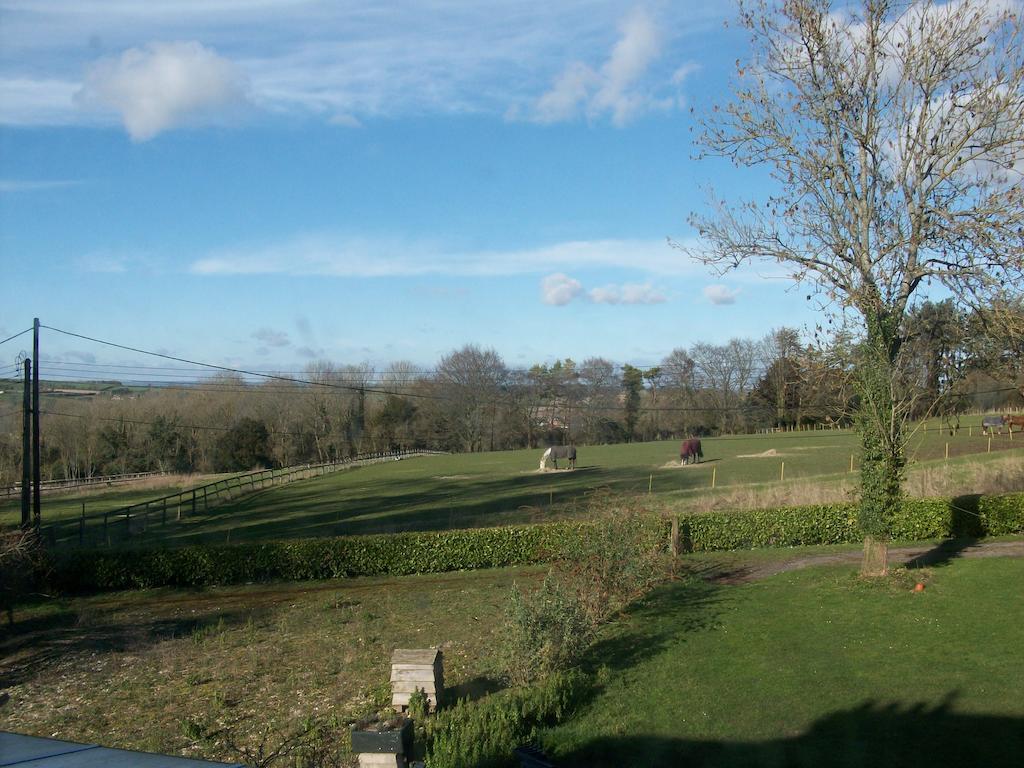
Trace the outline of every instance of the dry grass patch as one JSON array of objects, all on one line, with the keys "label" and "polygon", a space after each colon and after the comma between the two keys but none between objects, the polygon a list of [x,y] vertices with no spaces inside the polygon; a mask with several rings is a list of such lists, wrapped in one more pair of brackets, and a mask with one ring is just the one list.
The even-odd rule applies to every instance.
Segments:
[{"label": "dry grass patch", "polygon": [[506,598],[514,581],[531,583],[539,576],[536,570],[501,570],[476,573],[191,591],[156,591],[64,601],[19,612],[14,630],[0,630],[0,689],[9,697],[0,707],[3,728],[35,735],[214,759],[240,759],[228,742],[251,747],[259,743],[266,729],[293,734],[313,720],[329,724],[347,739],[347,724],[389,703],[389,658],[394,647],[444,647],[446,682],[466,691],[489,687],[497,674],[496,646]]}]

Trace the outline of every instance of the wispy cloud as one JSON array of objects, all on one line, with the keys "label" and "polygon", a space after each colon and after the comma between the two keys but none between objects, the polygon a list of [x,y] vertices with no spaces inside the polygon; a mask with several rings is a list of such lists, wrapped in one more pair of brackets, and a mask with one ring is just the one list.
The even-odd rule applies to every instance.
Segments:
[{"label": "wispy cloud", "polygon": [[72,180],[30,180],[0,179],[0,193],[14,193],[44,191],[48,190],[68,188],[80,185],[83,182]]},{"label": "wispy cloud", "polygon": [[592,302],[602,304],[623,304],[627,305],[642,304],[656,304],[667,301],[665,294],[649,283],[637,284],[628,283],[621,285],[607,285],[602,287],[591,289],[588,293],[589,298]]},{"label": "wispy cloud", "polygon": [[278,348],[290,346],[291,342],[287,332],[275,330],[267,327],[262,327],[250,335],[265,346]]},{"label": "wispy cloud", "polygon": [[88,69],[83,87],[76,95],[76,102],[87,108],[112,109],[119,114],[131,138],[136,141],[144,141],[195,116],[209,113],[245,102],[246,80],[233,63],[197,42],[185,42],[153,42],[143,48],[131,48],[118,57],[101,59]]},{"label": "wispy cloud", "polygon": [[741,289],[731,289],[724,285],[717,284],[706,286],[703,290],[703,294],[712,304],[719,305],[730,305],[735,303],[738,295],[741,293]]},{"label": "wispy cloud", "polygon": [[[597,69],[582,61],[571,61],[556,78],[552,87],[538,99],[526,118],[539,123],[561,122],[584,116],[593,120],[608,115],[614,124],[621,127],[645,112],[670,108],[681,104],[681,99],[673,97],[666,89],[669,84],[677,89],[698,67],[691,63],[677,68],[667,82],[648,82],[651,65],[662,55],[665,41],[658,25],[646,10],[636,9],[623,20],[618,38],[604,63]],[[518,111],[512,110],[508,117],[519,117]]]},{"label": "wispy cloud", "polygon": [[[251,102],[271,113],[316,115],[333,124],[355,127],[368,119],[416,114],[506,114],[516,104],[524,119],[558,121],[581,113],[622,123],[672,102],[679,83],[672,84],[672,72],[680,66],[685,43],[718,23],[725,10],[696,0],[657,5],[657,19],[643,10],[622,17],[622,6],[579,1],[509,0],[500,4],[440,1],[384,4],[371,0],[332,4],[286,0],[212,0],[208,2],[31,2],[6,0],[4,56],[0,61],[0,121],[9,124],[93,124],[119,117],[139,141],[238,94],[234,84],[244,77]],[[161,77],[172,70],[172,61],[203,78],[189,76],[187,88]],[[183,50],[158,52],[157,47],[183,45],[172,41],[200,41],[208,56]],[[87,103],[104,105],[106,112],[83,110],[73,95],[81,90]],[[141,93],[147,93],[154,103],[142,104]],[[671,40],[660,30],[673,30]]]},{"label": "wispy cloud", "polygon": [[610,240],[572,241],[516,250],[458,251],[432,243],[383,238],[359,238],[324,235],[306,235],[282,242],[216,251],[194,261],[189,268],[192,273],[203,275],[269,274],[350,277],[388,277],[430,275],[466,276],[490,276],[547,273],[587,268],[619,268],[658,274],[704,274],[705,268],[662,240]]}]

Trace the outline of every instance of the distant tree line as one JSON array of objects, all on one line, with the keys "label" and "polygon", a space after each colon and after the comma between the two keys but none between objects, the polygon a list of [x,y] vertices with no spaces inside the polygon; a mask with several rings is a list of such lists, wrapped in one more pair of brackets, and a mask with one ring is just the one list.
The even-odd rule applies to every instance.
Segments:
[{"label": "distant tree line", "polygon": [[[510,368],[496,351],[469,344],[442,357],[431,372],[418,371],[411,363],[395,362],[382,371],[321,361],[308,365],[299,383],[275,379],[254,382],[235,375],[217,375],[189,385],[155,386],[139,392],[117,387],[118,394],[71,399],[43,398],[43,476],[48,479],[156,470],[179,473],[244,471],[252,468],[338,460],[360,452],[421,448],[458,452],[501,450],[564,443],[597,444],[723,434],[812,425],[847,426],[856,402],[850,374],[858,341],[840,332],[826,345],[806,344],[795,329],[780,328],[759,340],[741,339],[674,349],[656,367],[640,368],[597,357],[577,362],[569,358],[524,369]],[[943,416],[952,421],[967,409],[996,409],[1022,402],[1021,350],[1012,338],[993,338],[984,323],[944,302],[923,304],[909,316],[908,341],[901,356],[901,385],[913,392],[917,417]],[[0,421],[0,483],[9,484],[20,478],[21,415],[8,413]]]}]

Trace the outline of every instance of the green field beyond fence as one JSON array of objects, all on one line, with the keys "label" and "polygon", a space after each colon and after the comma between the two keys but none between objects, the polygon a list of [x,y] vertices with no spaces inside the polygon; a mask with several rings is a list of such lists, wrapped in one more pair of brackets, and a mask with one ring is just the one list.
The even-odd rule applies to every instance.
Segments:
[{"label": "green field beyond fence", "polygon": [[[474,454],[424,456],[252,491],[207,510],[187,506],[179,521],[177,505],[169,515],[151,511],[150,523],[130,543],[177,545],[422,530],[437,530],[540,521],[582,513],[588,495],[597,492],[649,493],[668,502],[696,499],[715,489],[750,487],[755,494],[768,484],[856,480],[858,440],[853,432],[839,430],[703,439],[704,462],[680,468],[677,441],[579,447],[577,470],[538,472],[541,449]],[[1019,455],[1024,439],[1004,435],[991,438],[964,430],[954,436],[933,429],[916,433],[909,448],[911,462],[943,465],[948,454],[951,467],[969,457],[992,454]],[[103,513],[126,504],[124,493],[98,497],[58,497],[43,499],[43,524],[63,519],[72,524],[58,542],[77,545],[79,520],[85,500],[90,527],[82,538],[95,545]],[[0,505],[0,520],[9,524],[19,518],[15,503]],[[130,504],[166,495],[151,489],[146,497],[131,497]]]}]

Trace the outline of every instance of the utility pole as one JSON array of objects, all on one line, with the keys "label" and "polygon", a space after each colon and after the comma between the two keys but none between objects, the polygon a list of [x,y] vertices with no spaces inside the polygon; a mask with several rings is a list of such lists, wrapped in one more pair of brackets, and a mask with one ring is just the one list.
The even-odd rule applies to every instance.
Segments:
[{"label": "utility pole", "polygon": [[33,328],[34,332],[33,339],[32,394],[33,398],[32,409],[32,466],[33,508],[34,526],[38,530],[41,520],[40,475],[40,419],[39,370],[39,336],[40,324],[39,319],[35,317]]},{"label": "utility pole", "polygon": [[31,451],[31,376],[32,362],[27,357],[24,361],[23,414],[22,466],[21,497],[21,527],[26,530],[31,522],[31,500],[32,496]]}]

